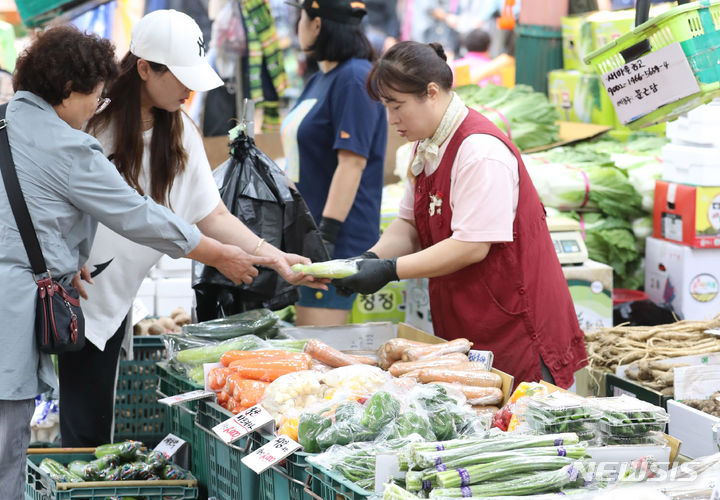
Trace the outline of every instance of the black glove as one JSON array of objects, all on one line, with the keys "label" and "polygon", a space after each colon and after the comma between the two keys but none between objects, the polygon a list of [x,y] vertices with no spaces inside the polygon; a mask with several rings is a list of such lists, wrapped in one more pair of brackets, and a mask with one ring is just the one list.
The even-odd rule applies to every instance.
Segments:
[{"label": "black glove", "polygon": [[320,231],[326,250],[328,253],[328,260],[333,259],[334,253],[335,243],[342,224],[342,222],[328,217],[322,217],[318,229]]},{"label": "black glove", "polygon": [[399,280],[396,268],[396,259],[365,259],[357,261],[358,271],[357,273],[346,278],[331,281],[340,295],[348,296],[355,292],[366,295],[375,293],[391,281],[395,281]]}]

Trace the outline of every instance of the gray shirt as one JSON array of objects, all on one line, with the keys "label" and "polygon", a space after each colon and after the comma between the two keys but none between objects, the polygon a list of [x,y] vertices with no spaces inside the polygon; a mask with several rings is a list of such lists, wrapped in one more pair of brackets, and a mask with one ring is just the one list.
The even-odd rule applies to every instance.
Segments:
[{"label": "gray shirt", "polygon": [[[19,91],[10,102],[6,113],[11,151],[19,180],[47,265],[53,277],[67,283],[86,260],[99,222],[129,239],[177,258],[187,254],[200,243],[200,231],[149,198],[141,196],[125,182],[112,163],[107,160],[99,143],[95,138],[68,125],[47,102],[30,92]],[[20,237],[3,184],[0,194],[0,275],[3,281],[0,294],[0,399],[18,400],[30,398],[57,386],[55,374],[49,355],[39,353],[34,336],[36,286],[28,258]]]}]

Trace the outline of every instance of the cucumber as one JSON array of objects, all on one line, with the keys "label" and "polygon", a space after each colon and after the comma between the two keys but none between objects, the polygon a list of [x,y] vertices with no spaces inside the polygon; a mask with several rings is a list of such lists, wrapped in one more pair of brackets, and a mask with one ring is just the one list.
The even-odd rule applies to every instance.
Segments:
[{"label": "cucumber", "polygon": [[127,461],[134,460],[138,451],[144,446],[141,442],[129,440],[121,443],[109,444],[102,445],[97,447],[94,454],[95,454],[96,458],[102,458],[108,455],[116,455],[122,459]]},{"label": "cucumber", "polygon": [[185,334],[197,337],[221,340],[225,340],[243,335],[252,334],[262,337],[263,332],[270,330],[277,322],[279,318],[271,311],[267,309],[256,309],[214,320],[206,321],[201,323],[185,325],[182,330]]},{"label": "cucumber", "polygon": [[64,466],[55,460],[48,458],[44,458],[39,465],[39,469],[50,477],[54,482],[83,482],[83,478],[71,472]]}]

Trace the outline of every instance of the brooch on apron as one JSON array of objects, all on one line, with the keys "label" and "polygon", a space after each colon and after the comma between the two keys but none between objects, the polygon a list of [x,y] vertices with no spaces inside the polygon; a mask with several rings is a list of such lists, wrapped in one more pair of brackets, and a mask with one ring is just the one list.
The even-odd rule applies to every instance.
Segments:
[{"label": "brooch on apron", "polygon": [[443,196],[440,191],[436,191],[433,195],[432,192],[429,196],[430,199],[429,204],[429,212],[430,216],[434,216],[436,214],[441,215]]}]

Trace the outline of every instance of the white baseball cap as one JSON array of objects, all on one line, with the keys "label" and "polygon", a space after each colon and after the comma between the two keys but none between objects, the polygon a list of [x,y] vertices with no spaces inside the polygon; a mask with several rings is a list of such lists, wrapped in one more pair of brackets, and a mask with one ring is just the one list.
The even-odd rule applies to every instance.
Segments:
[{"label": "white baseball cap", "polygon": [[223,85],[223,82],[207,61],[205,43],[202,33],[198,25],[190,16],[175,10],[156,10],[146,15],[135,24],[132,30],[130,45],[130,52],[136,56],[151,62],[165,65],[179,81],[189,89],[195,91],[208,91]]}]

